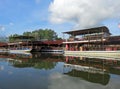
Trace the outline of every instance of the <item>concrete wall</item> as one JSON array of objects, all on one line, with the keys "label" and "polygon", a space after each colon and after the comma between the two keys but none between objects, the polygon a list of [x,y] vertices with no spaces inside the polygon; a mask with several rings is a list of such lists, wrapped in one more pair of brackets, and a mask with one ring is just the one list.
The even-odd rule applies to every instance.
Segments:
[{"label": "concrete wall", "polygon": [[72,56],[80,56],[93,57],[101,57],[114,58],[119,58],[120,61],[120,51],[64,51],[64,53],[67,57],[67,55]]}]

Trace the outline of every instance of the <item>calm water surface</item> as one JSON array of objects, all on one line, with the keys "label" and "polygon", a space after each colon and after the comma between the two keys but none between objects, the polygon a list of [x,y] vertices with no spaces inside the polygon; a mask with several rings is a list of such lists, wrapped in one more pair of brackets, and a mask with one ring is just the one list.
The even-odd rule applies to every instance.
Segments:
[{"label": "calm water surface", "polygon": [[68,56],[66,57],[61,54],[53,54],[35,53],[31,55],[13,54],[0,54],[0,89],[120,89],[120,61],[117,61],[110,59],[105,60],[107,59],[90,58],[78,57],[74,57]]}]

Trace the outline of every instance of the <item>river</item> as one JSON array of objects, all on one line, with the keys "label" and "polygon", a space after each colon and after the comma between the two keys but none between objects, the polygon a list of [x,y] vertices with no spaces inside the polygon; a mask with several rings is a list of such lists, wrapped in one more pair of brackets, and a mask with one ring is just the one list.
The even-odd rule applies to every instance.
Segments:
[{"label": "river", "polygon": [[62,55],[64,54],[54,53],[33,53],[31,54],[0,54],[0,89],[119,89],[120,85],[120,63],[119,59],[117,60],[112,59],[112,58],[108,59],[88,58],[82,57],[66,56]]}]

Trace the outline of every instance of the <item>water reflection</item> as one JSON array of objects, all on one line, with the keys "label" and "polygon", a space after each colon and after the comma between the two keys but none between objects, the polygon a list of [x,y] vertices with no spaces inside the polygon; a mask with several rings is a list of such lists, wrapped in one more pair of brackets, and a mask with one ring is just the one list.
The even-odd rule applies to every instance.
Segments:
[{"label": "water reflection", "polygon": [[[91,85],[92,87],[90,88],[95,89],[97,89],[99,88],[94,86],[98,86],[98,83],[101,89],[104,89],[103,86],[107,86],[106,87],[105,89],[111,89],[113,88],[109,88],[114,85],[113,89],[114,89],[118,88],[119,84],[115,82],[119,80],[116,79],[120,79],[120,62],[119,60],[105,59],[90,58],[80,57],[66,56],[66,57],[61,54],[39,53],[35,53],[31,54],[0,54],[0,77],[5,81],[0,81],[0,89],[8,89],[25,89],[25,87],[29,88],[30,89],[61,89],[60,85],[63,86],[64,84],[64,89],[72,88],[73,86],[77,86],[77,87],[73,89],[83,88],[82,86],[84,85],[84,89],[89,89]],[[8,84],[12,81],[14,83],[12,84]],[[23,82],[27,85],[25,85],[22,83]],[[6,88],[6,84],[5,86],[6,83],[8,87]],[[18,81],[16,83],[16,80],[20,80]],[[87,87],[88,83],[90,85],[88,86]],[[15,82],[16,85],[14,85]],[[30,86],[35,86],[33,87]],[[69,87],[68,85],[69,83]]]},{"label": "water reflection", "polygon": [[27,56],[20,54],[22,55],[15,54],[11,54],[16,56],[15,57],[13,60],[9,60],[9,61],[13,66],[18,68],[31,67],[38,69],[43,69],[48,70],[53,69],[56,65],[57,62],[62,61],[63,61],[63,56],[59,54],[47,54],[43,53],[45,54],[38,53],[34,53],[30,55],[25,55]]},{"label": "water reflection", "polygon": [[71,65],[67,65],[69,64],[65,65],[65,67],[69,67],[73,69],[70,69],[70,71],[66,73],[63,73],[70,76],[77,77],[81,78],[90,82],[103,84],[104,85],[108,84],[110,77],[110,75],[109,74],[104,72],[104,70],[95,68],[93,67],[82,66],[74,65],[76,66]]},{"label": "water reflection", "polygon": [[120,76],[120,71],[116,71],[116,70],[120,70],[120,61],[119,60],[105,59],[90,58],[85,58],[85,57],[81,59],[81,57],[76,57],[68,56],[70,57],[66,57],[66,63],[69,64],[76,65],[80,65],[84,67],[85,66],[89,67],[89,70],[91,68],[95,68],[96,70],[96,68],[100,70],[106,72],[104,73],[108,73],[119,74]]},{"label": "water reflection", "polygon": [[81,78],[90,82],[97,83],[99,83],[103,85],[107,85],[109,82],[110,78],[110,74],[115,74],[120,75],[120,61],[116,60],[106,59],[108,60],[104,59],[91,58],[79,57],[67,56],[66,59],[66,64],[64,65],[65,69],[66,67],[70,70],[67,72],[63,74],[65,74],[70,76],[77,77]]}]

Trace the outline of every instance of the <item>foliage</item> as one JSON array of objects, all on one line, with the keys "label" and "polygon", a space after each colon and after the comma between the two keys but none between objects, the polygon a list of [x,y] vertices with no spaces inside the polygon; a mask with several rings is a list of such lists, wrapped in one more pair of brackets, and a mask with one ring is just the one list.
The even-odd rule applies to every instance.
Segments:
[{"label": "foliage", "polygon": [[[32,36],[36,39],[35,40],[39,41],[40,40],[44,40],[42,41],[47,40],[59,40],[62,38],[58,38],[58,36],[56,32],[54,30],[50,29],[37,29],[39,30],[35,30],[31,32],[28,31],[23,33],[23,36]],[[9,37],[9,41],[12,42],[14,41],[13,37],[16,36],[20,36],[18,34],[14,34],[10,36]]]},{"label": "foliage", "polygon": [[48,70],[53,69],[56,65],[57,64],[53,62],[43,61],[42,62],[36,63],[34,66],[34,68],[39,69],[43,69]]},{"label": "foliage", "polygon": [[24,32],[23,35],[26,36],[32,36],[32,33],[30,32]]},{"label": "foliage", "polygon": [[9,40],[10,42],[14,42],[14,41],[13,37],[18,36],[20,36],[18,34],[14,34],[9,36]]}]

